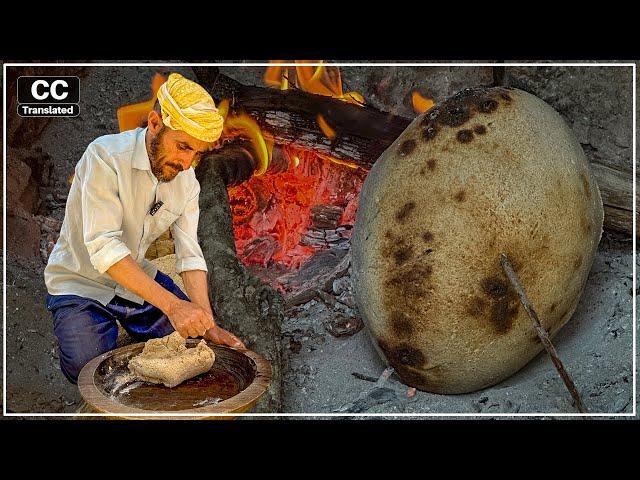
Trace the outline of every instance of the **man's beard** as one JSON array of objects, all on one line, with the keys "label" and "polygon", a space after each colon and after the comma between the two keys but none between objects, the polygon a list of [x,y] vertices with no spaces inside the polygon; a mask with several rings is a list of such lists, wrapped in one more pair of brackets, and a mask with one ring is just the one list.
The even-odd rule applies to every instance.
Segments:
[{"label": "man's beard", "polygon": [[182,169],[177,169],[176,173],[174,174],[165,175],[162,168],[169,163],[166,160],[162,161],[165,156],[161,143],[162,138],[165,132],[165,126],[162,126],[156,135],[151,141],[149,155],[152,173],[155,175],[159,182],[169,182],[174,179],[181,170]]}]

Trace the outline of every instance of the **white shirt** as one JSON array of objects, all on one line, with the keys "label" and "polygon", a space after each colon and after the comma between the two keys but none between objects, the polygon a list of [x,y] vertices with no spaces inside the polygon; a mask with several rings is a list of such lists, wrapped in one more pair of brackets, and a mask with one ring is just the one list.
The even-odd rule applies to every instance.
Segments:
[{"label": "white shirt", "polygon": [[[159,182],[152,172],[145,142],[146,128],[137,128],[123,133],[99,137],[90,144],[76,166],[75,173],[66,204],[65,216],[59,238],[48,260],[44,275],[48,292],[52,295],[72,294],[94,299],[105,305],[117,295],[141,305],[145,300],[121,286],[105,272],[114,264],[129,254],[151,278],[155,277],[158,268],[144,257],[151,243],[170,227],[175,245],[177,273],[187,270],[208,270],[197,237],[200,186],[193,168],[180,172],[171,182]],[[165,202],[153,216],[149,211],[159,201]]]}]

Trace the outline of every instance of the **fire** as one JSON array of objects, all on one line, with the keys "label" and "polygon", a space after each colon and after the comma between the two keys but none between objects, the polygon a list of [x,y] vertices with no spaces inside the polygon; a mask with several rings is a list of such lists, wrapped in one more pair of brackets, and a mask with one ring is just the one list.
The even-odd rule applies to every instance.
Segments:
[{"label": "fire", "polygon": [[[274,151],[274,139],[268,131],[263,131],[255,118],[230,104],[229,100],[224,99],[218,103],[218,110],[224,119],[222,141],[240,136],[249,139],[258,156],[258,165],[252,177],[241,185],[229,188],[228,192],[238,258],[247,265],[276,265],[295,270],[318,250],[331,246],[323,238],[347,240],[354,224],[358,197],[366,172],[345,160],[339,160],[330,156],[285,145],[278,145],[276,168],[268,170]],[[272,87],[287,90],[291,85],[311,93],[332,96],[346,102],[364,105],[363,96],[356,92],[343,93],[339,69],[322,64],[316,67],[300,65],[289,67],[279,61],[270,66],[265,74],[265,82]],[[143,122],[156,101],[156,92],[165,79],[157,73],[152,82],[152,95],[149,101],[124,106],[118,109],[118,119],[121,131],[137,127]],[[323,230],[326,226],[314,226],[312,209],[319,205],[329,208],[338,208],[343,212],[334,229]],[[318,113],[316,120],[320,129],[330,140],[336,138],[337,133],[324,116]]]},{"label": "fire", "polygon": [[[339,68],[325,65],[323,61],[296,60],[293,69],[295,73],[294,85],[305,92],[338,98],[343,101],[361,106],[365,104],[364,96],[357,92],[351,92],[343,93],[342,81]],[[264,80],[267,85],[285,90],[289,88],[291,81],[289,77],[289,67],[283,65],[284,61],[271,61],[272,65],[267,68],[264,75]],[[316,66],[302,65],[307,63],[320,63]]]},{"label": "fire", "polygon": [[263,175],[266,171],[269,165],[272,153],[273,145],[273,141],[264,135],[255,119],[249,115],[243,112],[234,113],[229,111],[229,101],[225,99],[218,104],[218,111],[224,119],[223,138],[232,138],[238,136],[246,138],[251,142],[258,156],[259,164],[254,175]]},{"label": "fire", "polygon": [[321,114],[317,114],[316,120],[320,128],[324,134],[326,136],[330,139],[332,140],[336,137],[336,133],[334,129],[330,126]]},{"label": "fire", "polygon": [[266,266],[276,264],[293,269],[298,267],[318,249],[304,244],[303,238],[311,226],[311,209],[317,205],[334,205],[344,209],[338,225],[352,226],[355,221],[358,194],[367,173],[362,170],[350,168],[327,161],[314,153],[285,146],[285,154],[290,160],[288,170],[280,173],[253,177],[242,185],[229,188],[229,193],[237,251],[240,259],[246,264]]},{"label": "fire", "polygon": [[[250,139],[259,154],[261,161],[260,166],[253,177],[243,184],[228,190],[233,220],[236,248],[239,258],[246,264],[267,266],[275,263],[295,270],[321,246],[305,240],[305,236],[312,227],[312,208],[319,205],[334,206],[342,209],[342,215],[336,228],[348,238],[351,227],[355,221],[358,194],[364,180],[365,172],[347,161],[285,145],[281,146],[288,161],[288,170],[264,176],[272,156],[273,140],[267,132],[262,132],[254,119],[247,114],[230,112],[228,100],[219,104],[219,109],[225,118],[224,135],[230,137],[239,135]],[[334,97],[343,101],[361,106],[366,102],[359,92],[344,92],[339,69],[321,62],[316,66],[302,65],[311,61],[295,61],[293,66],[285,65],[285,61],[271,61],[264,75],[264,82],[270,87],[287,90],[292,86],[309,93]],[[316,117],[319,128],[331,141],[338,135],[335,129],[320,112]]]},{"label": "fire", "polygon": [[412,104],[413,108],[416,113],[422,113],[428,110],[433,107],[435,103],[432,99],[423,97],[418,91],[412,91]]},{"label": "fire", "polygon": [[146,101],[131,104],[120,107],[117,111],[117,116],[120,132],[137,128],[143,124],[146,119],[149,112],[153,109],[157,96],[157,92],[161,85],[166,81],[166,77],[156,72],[151,83],[151,98]]},{"label": "fire", "polygon": [[263,80],[268,86],[277,88],[281,87],[281,85],[283,78],[283,74],[284,70],[282,66],[276,64],[283,63],[283,61],[273,60],[270,62],[276,65],[268,67],[264,75]]},{"label": "fire", "polygon": [[[278,66],[280,65],[275,65],[271,67],[268,67],[265,73],[264,77],[264,81],[268,86],[278,88],[282,90],[287,90],[289,87],[288,71],[288,67]],[[285,62],[276,60],[270,62],[276,64]]]}]

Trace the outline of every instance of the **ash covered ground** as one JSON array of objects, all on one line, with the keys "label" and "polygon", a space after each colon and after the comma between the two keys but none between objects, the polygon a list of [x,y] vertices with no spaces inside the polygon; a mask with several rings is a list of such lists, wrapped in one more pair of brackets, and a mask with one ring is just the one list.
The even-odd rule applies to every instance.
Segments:
[{"label": "ash covered ground", "polygon": [[[386,367],[372,346],[365,328],[349,336],[337,337],[328,332],[346,319],[357,319],[359,313],[351,306],[352,290],[349,272],[333,281],[326,299],[318,298],[288,309],[283,327],[282,343],[285,363],[283,412],[400,413],[571,413],[576,412],[566,389],[544,351],[515,375],[493,387],[466,395],[436,395],[418,391],[412,398],[394,374],[382,385],[374,383]],[[553,340],[589,411],[603,413],[630,413],[633,409],[632,241],[627,235],[604,233],[585,292],[573,317]],[[24,223],[35,222],[35,239],[25,235],[22,242],[37,247],[30,258],[8,239],[6,273],[6,357],[7,389],[6,406],[8,412],[75,412],[82,402],[77,388],[66,381],[59,368],[56,341],[52,331],[51,315],[44,306],[46,291],[43,278],[44,261],[38,247],[46,248],[47,238],[42,220],[25,217]],[[116,109],[123,104],[148,99],[149,81],[157,68],[117,67],[88,67],[81,77],[82,93],[79,117],[52,121],[31,141],[25,142],[15,163],[8,157],[7,178],[20,170],[19,160],[30,166],[30,180],[37,184],[36,200],[21,196],[21,200],[30,204],[29,213],[61,222],[64,215],[64,200],[68,191],[67,178],[89,142],[101,135],[117,132]],[[345,90],[358,90],[374,107],[411,117],[410,92],[415,87],[439,102],[462,87],[493,84],[497,73],[489,67],[457,68],[342,67]],[[582,143],[592,145],[586,152],[591,161],[599,155],[613,158],[615,162],[631,161],[631,126],[620,119],[600,118],[578,105],[591,100],[585,96],[560,101],[563,92],[549,78],[564,86],[584,81],[565,68],[554,75],[523,67],[498,74],[500,82],[511,76],[525,86],[529,80],[545,90],[536,92],[551,103],[567,118]],[[241,67],[221,67],[222,72],[246,84],[260,84],[263,68]],[[601,100],[612,102],[602,84],[612,80],[600,77],[594,82]],[[172,69],[195,79],[190,67]]]}]

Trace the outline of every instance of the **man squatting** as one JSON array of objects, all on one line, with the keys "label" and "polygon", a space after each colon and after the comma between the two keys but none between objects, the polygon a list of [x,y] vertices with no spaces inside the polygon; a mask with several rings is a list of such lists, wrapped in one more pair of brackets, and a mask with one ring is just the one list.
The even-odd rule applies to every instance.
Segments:
[{"label": "man squatting", "polygon": [[[158,91],[156,108],[148,114],[148,127],[100,137],[90,144],[76,166],[59,238],[49,258],[44,274],[47,290],[46,307],[52,313],[54,332],[59,342],[61,371],[74,384],[83,366],[98,355],[115,348],[118,334],[117,320],[133,339],[141,341],[165,336],[177,330],[183,338],[203,336],[215,343],[244,348],[242,342],[232,334],[216,325],[209,299],[206,263],[197,239],[200,185],[191,166],[204,154],[218,147],[224,121],[210,95],[199,85],[173,72]],[[169,227],[175,243],[176,269],[183,279],[186,294],[166,275],[145,258],[146,249]]]}]

